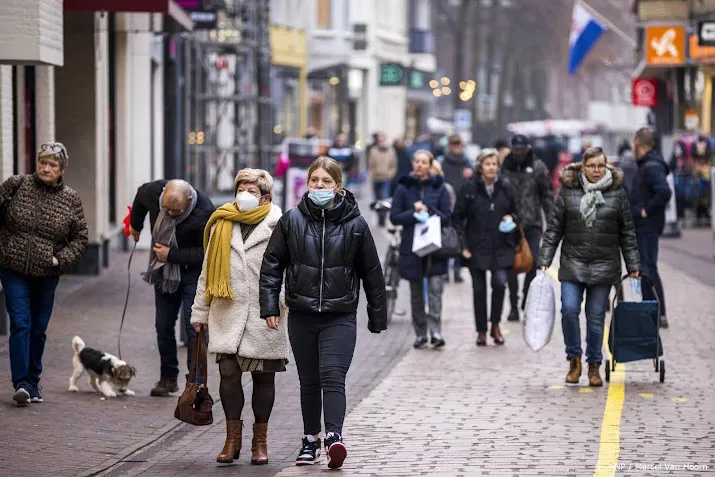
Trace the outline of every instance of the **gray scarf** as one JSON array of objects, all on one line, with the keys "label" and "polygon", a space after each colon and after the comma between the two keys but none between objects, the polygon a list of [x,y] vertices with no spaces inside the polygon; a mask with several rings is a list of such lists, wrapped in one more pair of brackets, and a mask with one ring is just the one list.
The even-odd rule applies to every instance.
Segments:
[{"label": "gray scarf", "polygon": [[157,286],[162,293],[173,293],[177,291],[181,280],[181,267],[177,264],[166,262],[160,262],[157,258],[153,250],[153,245],[156,243],[164,244],[171,248],[177,247],[176,234],[176,227],[186,219],[193,211],[196,206],[197,200],[197,191],[191,186],[191,198],[181,215],[172,218],[167,212],[163,205],[163,199],[164,193],[160,194],[159,203],[160,211],[152,231],[152,249],[150,249],[149,264],[146,272],[142,274],[144,281],[150,284]]},{"label": "gray scarf", "polygon": [[582,170],[579,174],[579,179],[583,189],[584,193],[581,199],[580,206],[580,211],[583,219],[587,227],[591,228],[596,218],[597,208],[605,203],[602,192],[613,184],[613,177],[610,170],[607,168],[604,177],[596,183],[589,182]]}]

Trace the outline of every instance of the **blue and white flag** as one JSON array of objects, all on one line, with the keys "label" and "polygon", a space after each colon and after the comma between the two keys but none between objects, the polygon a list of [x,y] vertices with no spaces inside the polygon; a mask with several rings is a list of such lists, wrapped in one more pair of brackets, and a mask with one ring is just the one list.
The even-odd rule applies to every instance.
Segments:
[{"label": "blue and white flag", "polygon": [[584,59],[600,38],[607,28],[593,16],[581,3],[577,1],[574,6],[572,14],[572,22],[569,40],[569,75],[575,74]]}]

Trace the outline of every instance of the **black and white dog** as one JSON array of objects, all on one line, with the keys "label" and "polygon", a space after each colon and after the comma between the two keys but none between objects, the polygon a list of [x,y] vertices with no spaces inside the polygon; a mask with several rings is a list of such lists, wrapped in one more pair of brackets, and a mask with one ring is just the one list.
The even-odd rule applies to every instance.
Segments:
[{"label": "black and white dog", "polygon": [[89,383],[97,392],[101,392],[106,397],[116,397],[118,393],[129,396],[136,395],[128,387],[130,381],[136,374],[136,369],[113,355],[92,348],[86,347],[84,342],[78,335],[72,339],[72,345],[74,350],[73,365],[74,370],[69,383],[69,391],[78,392],[77,382],[85,370],[89,372]]}]

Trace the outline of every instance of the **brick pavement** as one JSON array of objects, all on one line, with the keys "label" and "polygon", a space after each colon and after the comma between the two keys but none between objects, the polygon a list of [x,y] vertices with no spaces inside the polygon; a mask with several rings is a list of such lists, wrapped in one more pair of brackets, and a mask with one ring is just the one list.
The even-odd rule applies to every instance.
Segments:
[{"label": "brick pavement", "polygon": [[696,278],[707,285],[715,287],[715,242],[712,230],[708,229],[683,229],[681,238],[662,238],[660,242],[659,259],[664,262]]},{"label": "brick pavement", "polygon": [[[521,337],[520,324],[505,323],[507,345],[477,348],[469,299],[470,287],[468,283],[448,286],[445,297],[445,337],[449,343],[443,351],[412,350],[372,392],[347,417],[344,437],[350,453],[341,475],[411,476],[424,475],[543,475],[576,476],[593,475],[598,456],[603,414],[609,387],[589,389],[584,375],[580,387],[568,388],[561,385],[567,369],[559,320],[551,343],[537,354],[527,349]],[[662,332],[667,364],[666,384],[659,384],[651,362],[629,363],[626,367],[626,395],[622,418],[620,463],[632,469],[616,475],[703,475],[703,470],[677,472],[634,470],[635,464],[688,464],[709,465],[710,472],[715,472],[715,408],[712,396],[715,326],[711,317],[714,290],[668,265],[662,265],[666,284],[671,293],[674,313],[671,328]],[[311,475],[315,470],[292,467],[277,474],[282,477]]]}]

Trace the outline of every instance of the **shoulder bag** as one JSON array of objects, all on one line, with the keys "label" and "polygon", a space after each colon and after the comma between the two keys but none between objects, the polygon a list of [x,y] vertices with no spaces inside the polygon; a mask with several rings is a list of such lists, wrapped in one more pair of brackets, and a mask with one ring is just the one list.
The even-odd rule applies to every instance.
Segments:
[{"label": "shoulder bag", "polygon": [[515,274],[526,273],[532,270],[533,264],[533,259],[528,242],[525,237],[522,227],[519,225],[519,231],[521,236],[521,240],[514,250],[514,260],[513,271]]},{"label": "shoulder bag", "polygon": [[[212,408],[213,406],[213,400],[209,393],[207,385],[207,377],[208,373],[207,364],[207,349],[205,337],[205,331],[200,331],[196,337],[196,342],[194,347],[190,369],[189,379],[183,392],[178,401],[174,416],[179,420],[195,426],[203,426],[213,424]],[[196,382],[200,376],[203,378],[199,383]]]}]

